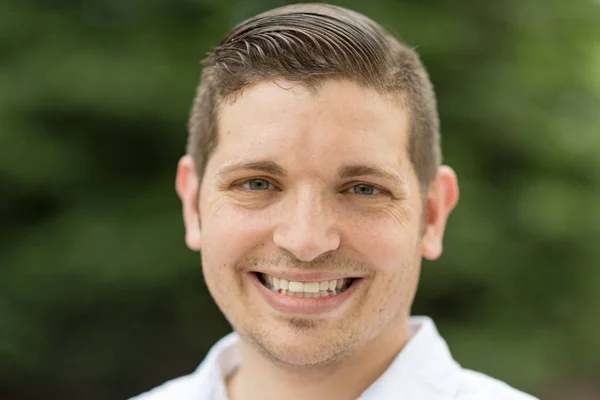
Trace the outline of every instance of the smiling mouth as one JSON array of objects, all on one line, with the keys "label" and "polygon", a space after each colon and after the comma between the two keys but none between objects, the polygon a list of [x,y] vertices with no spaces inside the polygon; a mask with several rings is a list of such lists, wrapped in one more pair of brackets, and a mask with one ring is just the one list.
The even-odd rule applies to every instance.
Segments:
[{"label": "smiling mouth", "polygon": [[310,282],[290,281],[278,278],[274,276],[262,273],[256,273],[260,282],[267,288],[274,292],[289,296],[303,298],[314,298],[331,296],[335,296],[341,294],[349,288],[355,280],[355,278],[346,278],[333,280]]}]

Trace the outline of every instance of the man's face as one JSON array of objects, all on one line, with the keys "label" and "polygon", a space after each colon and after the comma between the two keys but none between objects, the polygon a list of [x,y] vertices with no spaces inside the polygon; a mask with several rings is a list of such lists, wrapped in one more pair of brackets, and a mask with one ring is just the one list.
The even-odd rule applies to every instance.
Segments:
[{"label": "man's face", "polygon": [[219,143],[207,165],[200,189],[199,206],[200,227],[187,220],[188,231],[198,229],[187,245],[202,252],[202,262],[206,283],[217,304],[238,333],[269,357],[290,364],[324,364],[359,350],[376,338],[398,334],[405,326],[418,280],[422,250],[421,238],[422,206],[418,182],[407,152],[408,116],[396,100],[347,81],[328,81],[314,94],[301,85],[279,80],[257,84],[221,106],[219,112]]}]

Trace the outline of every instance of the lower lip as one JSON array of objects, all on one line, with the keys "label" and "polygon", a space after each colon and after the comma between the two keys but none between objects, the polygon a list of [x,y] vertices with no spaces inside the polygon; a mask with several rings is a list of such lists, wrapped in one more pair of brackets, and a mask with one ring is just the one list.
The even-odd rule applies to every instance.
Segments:
[{"label": "lower lip", "polygon": [[347,301],[362,283],[363,279],[356,278],[348,288],[343,292],[337,295],[313,298],[301,298],[282,294],[269,289],[261,283],[256,273],[250,273],[251,280],[270,306],[281,313],[290,314],[313,315],[327,313],[335,310],[341,307],[343,303]]}]

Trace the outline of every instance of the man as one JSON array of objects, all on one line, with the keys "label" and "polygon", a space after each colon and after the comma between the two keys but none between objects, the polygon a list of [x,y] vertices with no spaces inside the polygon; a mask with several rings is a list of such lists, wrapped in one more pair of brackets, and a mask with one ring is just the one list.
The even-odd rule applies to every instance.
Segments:
[{"label": "man", "polygon": [[176,189],[182,201],[187,247],[202,254],[202,265],[208,289],[235,331],[217,343],[195,372],[160,386],[136,399],[292,400],[297,399],[529,399],[533,398],[489,377],[461,368],[453,359],[430,318],[409,316],[417,285],[422,257],[433,260],[441,255],[445,222],[458,200],[457,177],[451,168],[441,165],[438,116],[431,82],[417,55],[366,16],[338,7],[321,4],[288,6],[266,12],[235,26],[207,59],[190,118],[188,151],[177,167]]}]

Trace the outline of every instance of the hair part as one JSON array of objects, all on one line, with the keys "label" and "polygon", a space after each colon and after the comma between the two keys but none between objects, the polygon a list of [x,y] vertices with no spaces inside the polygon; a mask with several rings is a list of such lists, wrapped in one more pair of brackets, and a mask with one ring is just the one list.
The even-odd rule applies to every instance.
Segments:
[{"label": "hair part", "polygon": [[377,23],[361,14],[338,6],[323,4],[297,4],[273,9],[242,22],[229,31],[218,46],[204,61],[204,67],[190,115],[187,151],[193,158],[198,176],[201,181],[208,159],[218,144],[218,108],[223,101],[260,82],[282,79],[303,84],[312,91],[317,91],[325,81],[333,79],[346,79],[384,94],[394,94],[409,114],[408,153],[424,196],[441,162],[439,122],[435,95],[427,73],[416,52],[395,38]]}]

